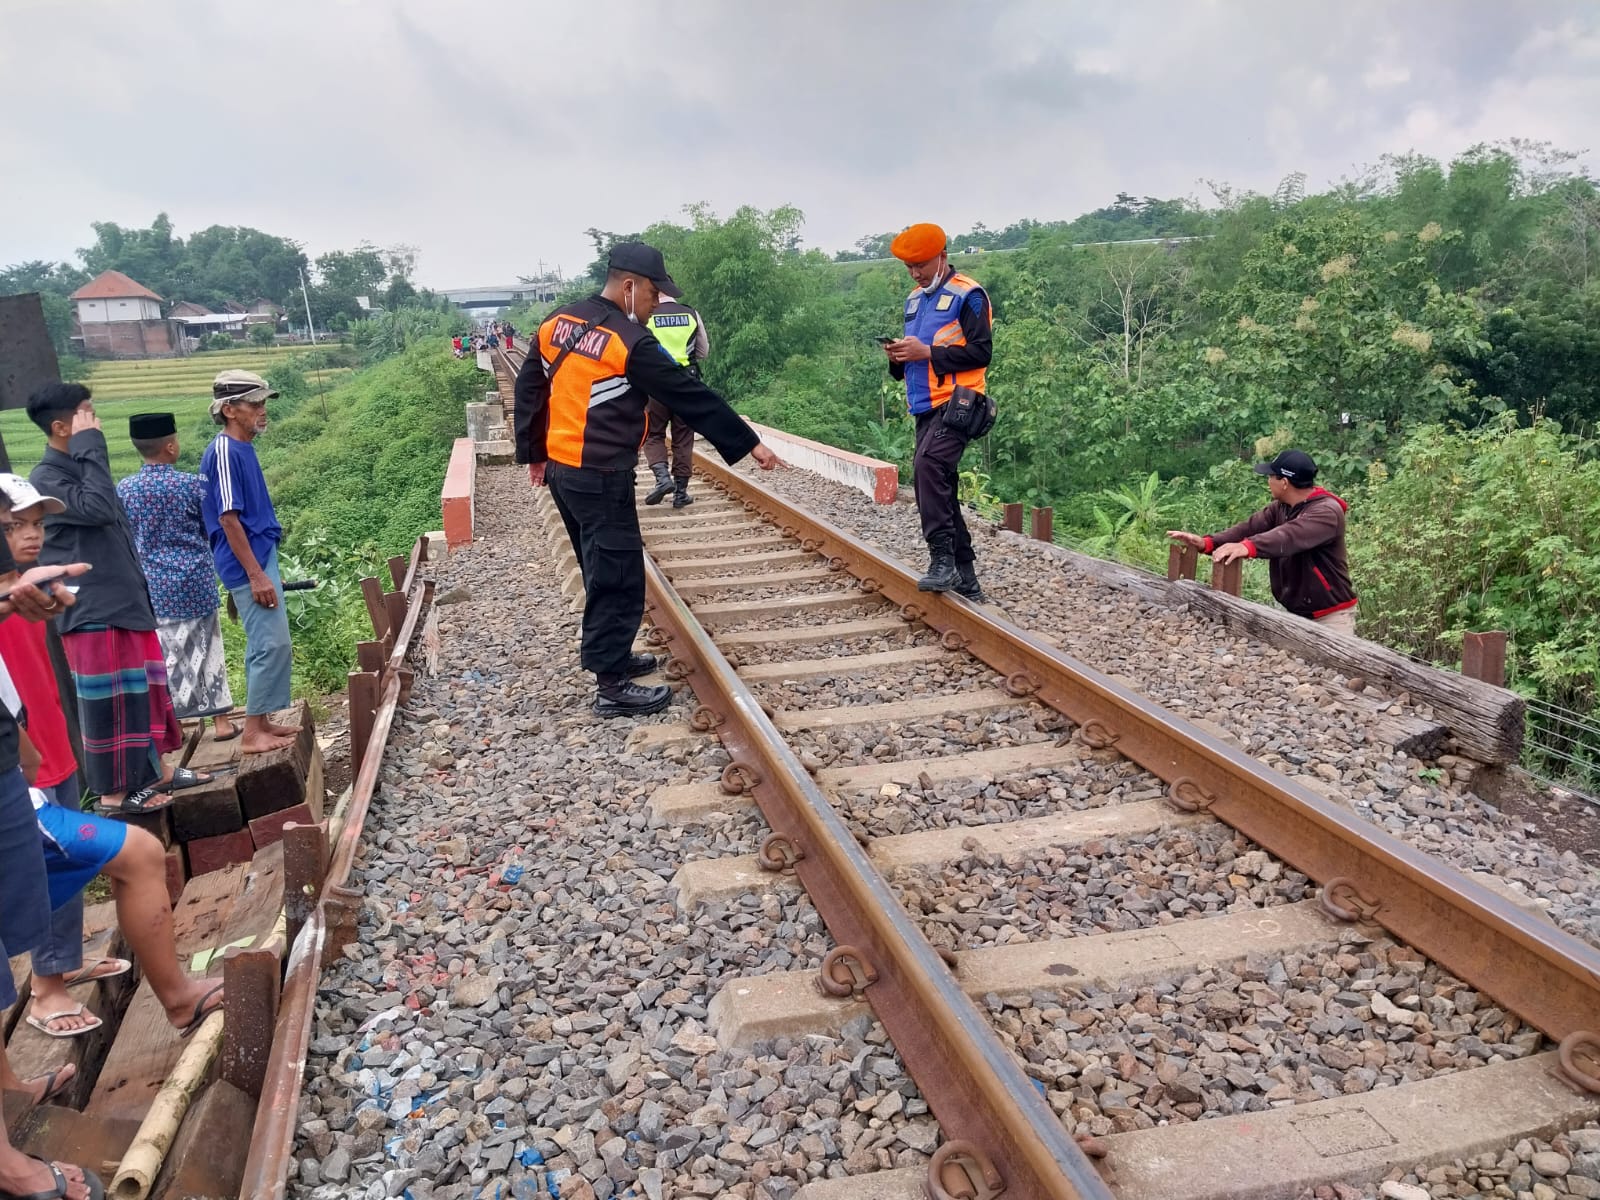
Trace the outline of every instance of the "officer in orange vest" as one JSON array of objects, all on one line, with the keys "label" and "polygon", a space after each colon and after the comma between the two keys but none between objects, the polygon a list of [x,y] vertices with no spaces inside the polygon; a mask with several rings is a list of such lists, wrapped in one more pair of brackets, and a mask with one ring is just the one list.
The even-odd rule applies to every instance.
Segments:
[{"label": "officer in orange vest", "polygon": [[915,421],[914,492],[931,560],[929,570],[918,582],[920,591],[952,591],[981,603],[985,598],[975,572],[975,556],[957,496],[958,466],[971,434],[946,422],[946,408],[957,386],[982,395],[985,389],[985,369],[992,359],[992,313],[987,295],[974,280],[953,270],[948,261],[946,235],[938,225],[923,223],[908,227],[891,242],[891,253],[906,264],[915,285],[904,307],[904,336],[885,345],[891,376],[906,383],[908,408]]},{"label": "officer in orange vest", "polygon": [[631,680],[656,668],[655,656],[630,651],[646,604],[643,546],[635,503],[634,467],[647,430],[646,403],[652,397],[710,441],[730,465],[749,454],[765,470],[779,466],[779,459],[724,400],[676,362],[645,325],[662,296],[679,297],[659,249],[640,243],[620,243],[611,248],[603,291],[555,311],[540,325],[516,381],[514,420],[517,462],[529,464],[532,484],[550,487],[582,569],[586,595],[582,626],[581,663],[599,682],[592,710],[602,717],[642,715],[661,711],[671,699],[668,686],[641,687]]}]

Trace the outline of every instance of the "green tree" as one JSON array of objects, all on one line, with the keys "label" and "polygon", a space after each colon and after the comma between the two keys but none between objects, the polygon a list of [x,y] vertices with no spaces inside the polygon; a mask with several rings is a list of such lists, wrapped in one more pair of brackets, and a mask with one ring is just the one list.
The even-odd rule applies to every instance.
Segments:
[{"label": "green tree", "polygon": [[247,336],[250,342],[257,346],[265,347],[273,344],[275,337],[274,325],[266,322],[250,325]]}]

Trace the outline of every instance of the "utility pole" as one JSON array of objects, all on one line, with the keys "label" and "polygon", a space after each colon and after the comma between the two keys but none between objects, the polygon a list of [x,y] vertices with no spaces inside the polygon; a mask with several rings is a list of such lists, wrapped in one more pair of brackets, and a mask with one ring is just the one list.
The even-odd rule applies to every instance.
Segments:
[{"label": "utility pole", "polygon": [[299,274],[307,319],[308,331],[312,344],[316,345],[316,336],[309,303],[309,299],[303,269],[299,269]]}]

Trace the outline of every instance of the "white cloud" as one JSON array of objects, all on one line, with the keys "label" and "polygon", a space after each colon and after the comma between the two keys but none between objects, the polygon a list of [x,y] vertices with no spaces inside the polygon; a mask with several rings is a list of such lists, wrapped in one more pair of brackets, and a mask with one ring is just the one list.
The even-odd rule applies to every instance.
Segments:
[{"label": "white cloud", "polygon": [[419,245],[421,279],[436,286],[499,282],[556,262],[571,274],[590,258],[586,227],[634,231],[702,199],[718,210],[795,203],[806,212],[808,241],[832,249],[921,218],[951,226],[1071,217],[1126,192],[1163,196],[1193,194],[1203,176],[1269,192],[1287,172],[1303,169],[1317,188],[1392,150],[1448,156],[1475,142],[1520,136],[1586,149],[1600,105],[1600,8],[1563,0],[1460,0],[1448,7],[1365,0],[1334,6],[1207,2],[1060,4],[1053,0],[820,0],[784,6],[704,0],[684,8],[630,6],[616,12],[554,2],[485,8],[431,0],[281,0],[273,5],[91,4],[76,9],[10,0],[0,52],[0,99],[8,112],[38,114],[0,127],[0,261],[66,257],[91,240],[90,220],[142,225],[165,209],[183,232],[214,223],[249,224],[304,241],[313,253],[368,240]]}]

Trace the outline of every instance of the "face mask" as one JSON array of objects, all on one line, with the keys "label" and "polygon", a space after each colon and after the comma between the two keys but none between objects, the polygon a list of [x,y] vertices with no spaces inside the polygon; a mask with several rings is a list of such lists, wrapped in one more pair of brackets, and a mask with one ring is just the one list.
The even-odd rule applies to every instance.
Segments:
[{"label": "face mask", "polygon": [[917,289],[924,295],[930,296],[940,289],[943,271],[927,286]]}]

